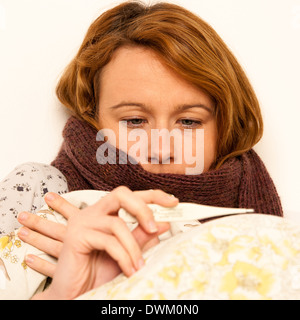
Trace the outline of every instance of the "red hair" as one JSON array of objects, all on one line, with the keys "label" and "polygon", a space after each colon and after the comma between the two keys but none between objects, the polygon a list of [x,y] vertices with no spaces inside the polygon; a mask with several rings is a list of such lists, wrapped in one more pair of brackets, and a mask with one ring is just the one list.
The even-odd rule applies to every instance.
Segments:
[{"label": "red hair", "polygon": [[182,7],[168,3],[160,3],[150,6],[134,1],[128,1],[105,12],[96,19],[89,28],[78,53],[65,70],[58,84],[56,91],[59,100],[78,117],[88,122],[99,130],[96,118],[98,97],[102,93],[98,92],[99,84],[99,76],[103,67],[111,60],[113,54],[120,46],[127,45],[144,46],[153,50],[159,55],[164,63],[182,77],[203,90],[213,98],[216,104],[215,113],[218,132],[217,155],[214,166],[218,168],[224,161],[230,157],[242,154],[250,149],[260,140],[263,130],[263,124],[259,104],[253,89],[243,70],[232,53],[213,28],[197,16]]}]

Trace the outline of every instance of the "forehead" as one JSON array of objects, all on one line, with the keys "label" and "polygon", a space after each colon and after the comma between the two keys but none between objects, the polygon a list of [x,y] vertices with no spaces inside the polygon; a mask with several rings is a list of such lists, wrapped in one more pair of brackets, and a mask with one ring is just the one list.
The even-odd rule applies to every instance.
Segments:
[{"label": "forehead", "polygon": [[178,76],[165,66],[157,54],[153,50],[143,47],[135,46],[126,46],[118,49],[114,54],[111,60],[103,69],[101,73],[101,79],[103,84],[107,85],[109,80],[111,85],[117,84],[130,85],[134,82],[136,86],[150,85],[161,85],[159,84],[173,81],[174,83],[175,78],[179,78]]},{"label": "forehead", "polygon": [[211,105],[213,104],[209,96],[196,86],[188,82],[177,74],[167,66],[166,66],[157,53],[150,49],[142,47],[120,47],[114,54],[112,59],[102,70],[100,78],[100,104],[106,103],[117,104],[123,101],[129,101],[133,100],[146,104],[182,104],[201,103]]}]

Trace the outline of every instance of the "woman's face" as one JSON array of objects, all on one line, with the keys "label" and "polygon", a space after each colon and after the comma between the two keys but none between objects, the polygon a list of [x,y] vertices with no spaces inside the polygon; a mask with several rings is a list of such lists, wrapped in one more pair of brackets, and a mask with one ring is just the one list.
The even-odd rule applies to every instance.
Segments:
[{"label": "woman's face", "polygon": [[146,170],[153,173],[198,174],[208,170],[215,159],[217,133],[213,101],[208,95],[179,76],[163,64],[155,52],[149,49],[141,47],[121,47],[115,53],[112,60],[103,68],[100,78],[100,90],[98,110],[100,129],[112,129],[117,139],[113,142],[116,146],[134,157],[142,166]]}]

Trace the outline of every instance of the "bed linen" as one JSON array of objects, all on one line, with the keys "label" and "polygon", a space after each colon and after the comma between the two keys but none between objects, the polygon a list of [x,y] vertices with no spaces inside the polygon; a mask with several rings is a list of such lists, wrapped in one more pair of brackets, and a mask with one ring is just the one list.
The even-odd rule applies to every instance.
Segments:
[{"label": "bed linen", "polygon": [[[202,224],[188,226],[177,222],[172,224],[171,229],[167,234],[162,235],[160,243],[144,253],[146,265],[132,276],[128,278],[121,274],[111,281],[76,298],[93,300],[104,299],[249,299],[300,299],[300,226],[285,218],[270,215],[254,214],[245,214],[221,218]],[[30,269],[24,261],[26,254],[33,254],[41,256],[49,261],[55,262],[54,258],[21,241],[15,231],[0,238],[0,299],[29,299],[37,292],[44,290],[47,282],[46,277]],[[62,196],[79,208],[95,203],[108,192],[92,190],[72,191]],[[46,219],[66,224],[66,220],[59,214],[46,205],[36,213]]]}]

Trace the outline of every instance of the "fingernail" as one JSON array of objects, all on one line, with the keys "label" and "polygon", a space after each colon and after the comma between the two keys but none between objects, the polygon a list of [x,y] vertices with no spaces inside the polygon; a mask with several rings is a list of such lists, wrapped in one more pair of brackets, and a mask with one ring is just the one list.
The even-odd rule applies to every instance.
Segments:
[{"label": "fingernail", "polygon": [[25,221],[28,217],[28,213],[24,212],[22,212],[18,214],[18,220],[21,221]]},{"label": "fingernail", "polygon": [[22,227],[20,230],[19,228],[18,235],[23,236],[27,236],[29,233],[27,228]]},{"label": "fingernail", "polygon": [[167,194],[167,198],[173,200],[177,200],[179,199],[172,194]]},{"label": "fingernail", "polygon": [[47,193],[45,196],[46,200],[50,201],[54,201],[56,198],[56,194],[54,193]]},{"label": "fingernail", "polygon": [[25,258],[25,262],[29,264],[31,264],[35,261],[34,260],[33,256],[29,255],[28,254]]},{"label": "fingernail", "polygon": [[156,233],[158,230],[155,222],[151,220],[151,221],[148,222],[148,227],[150,232],[152,233]]}]

